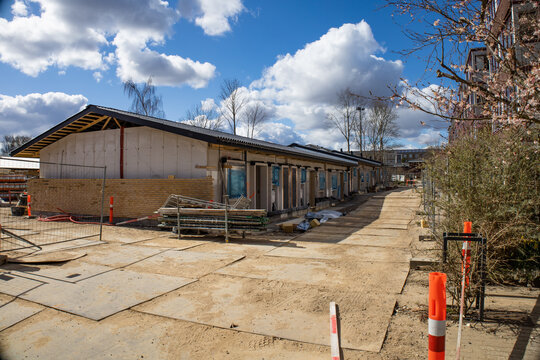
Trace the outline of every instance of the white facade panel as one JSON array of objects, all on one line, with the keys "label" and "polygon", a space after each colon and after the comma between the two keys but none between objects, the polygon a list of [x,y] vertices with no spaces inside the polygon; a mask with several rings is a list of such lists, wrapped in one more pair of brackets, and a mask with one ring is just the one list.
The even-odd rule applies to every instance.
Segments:
[{"label": "white facade panel", "polygon": [[[207,166],[207,143],[177,135],[145,127],[124,128],[124,178],[166,178],[170,175],[180,178],[203,178],[207,176],[207,170],[203,167]],[[107,166],[107,178],[120,178],[120,129],[114,129],[88,133],[72,134],[48,146],[41,151],[41,158],[49,162],[93,166]],[[95,177],[95,170],[85,171],[81,168],[49,166],[42,169],[42,177],[56,178],[61,177]],[[199,168],[194,167],[199,164]]]}]

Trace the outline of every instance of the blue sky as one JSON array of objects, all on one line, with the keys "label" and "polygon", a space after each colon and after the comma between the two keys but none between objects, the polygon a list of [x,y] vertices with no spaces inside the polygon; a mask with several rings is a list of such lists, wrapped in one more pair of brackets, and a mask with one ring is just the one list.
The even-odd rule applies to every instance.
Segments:
[{"label": "blue sky", "polygon": [[[344,147],[343,139],[324,122],[325,115],[331,108],[337,92],[348,87],[361,94],[371,91],[382,94],[388,84],[394,84],[402,77],[414,82],[424,76],[424,62],[415,58],[404,59],[396,52],[411,45],[390,15],[390,9],[379,9],[383,3],[378,1],[187,0],[166,2],[157,0],[34,0],[0,1],[0,136],[13,133],[35,136],[76,112],[87,104],[97,104],[127,110],[131,103],[123,91],[122,82],[130,78],[137,82],[152,76],[158,93],[162,96],[166,119],[181,120],[188,109],[211,98],[218,108],[220,86],[224,79],[237,78],[245,88],[245,97],[265,105],[272,116],[258,136],[271,141],[313,143],[335,148]],[[446,124],[436,122],[421,113],[398,108],[401,143],[407,147],[422,147],[442,141]],[[429,125],[421,127],[420,120]]]}]

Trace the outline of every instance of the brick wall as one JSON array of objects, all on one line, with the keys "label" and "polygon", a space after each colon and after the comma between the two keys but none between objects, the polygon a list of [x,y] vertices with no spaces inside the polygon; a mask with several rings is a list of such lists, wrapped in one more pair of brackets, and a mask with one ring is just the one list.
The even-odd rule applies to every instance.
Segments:
[{"label": "brick wall", "polygon": [[[104,215],[108,219],[109,209],[109,197],[114,195],[114,216],[126,218],[140,217],[150,215],[162,205],[170,194],[178,194],[208,200],[213,199],[212,177],[200,179],[106,179]],[[33,179],[28,182],[28,192],[31,196],[32,206],[32,211],[58,212],[57,207],[69,213],[95,215],[100,215],[100,210],[102,179]]]}]

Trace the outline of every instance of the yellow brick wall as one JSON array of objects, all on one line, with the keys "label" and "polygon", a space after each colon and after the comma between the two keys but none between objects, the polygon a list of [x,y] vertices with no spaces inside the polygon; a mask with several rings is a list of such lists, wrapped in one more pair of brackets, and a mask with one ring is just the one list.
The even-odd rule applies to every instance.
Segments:
[{"label": "yellow brick wall", "polygon": [[[106,179],[104,215],[108,220],[110,195],[114,197],[114,217],[132,218],[150,215],[162,205],[170,194],[178,194],[210,201],[213,197],[212,177],[200,179]],[[28,192],[31,196],[32,211],[59,212],[58,208],[69,213],[91,215],[100,215],[102,179],[33,179],[28,182]]]}]

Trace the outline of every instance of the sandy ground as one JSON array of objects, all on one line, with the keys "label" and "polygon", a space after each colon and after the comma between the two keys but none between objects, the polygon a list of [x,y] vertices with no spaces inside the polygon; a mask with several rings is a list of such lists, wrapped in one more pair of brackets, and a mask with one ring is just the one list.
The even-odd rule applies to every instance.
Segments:
[{"label": "sandy ground", "polygon": [[[372,195],[367,202],[357,201],[355,209],[343,217],[302,234],[265,233],[225,243],[222,238],[196,237],[178,239],[173,235],[160,231],[106,227],[102,244],[94,239],[50,245],[41,252],[81,257],[63,264],[8,264],[0,267],[0,359],[38,358],[43,359],[101,358],[130,359],[329,359],[329,302],[336,301],[340,311],[341,342],[344,359],[410,359],[427,357],[427,270],[408,268],[411,257],[435,258],[438,252],[433,242],[418,241],[425,231],[417,225],[418,194],[409,190]],[[487,293],[485,323],[467,318],[463,334],[463,359],[539,359],[540,355],[538,321],[540,310],[538,289],[489,287]],[[447,327],[447,356],[454,357],[457,326],[454,318],[450,315]],[[346,205],[354,209],[355,202]]]}]

